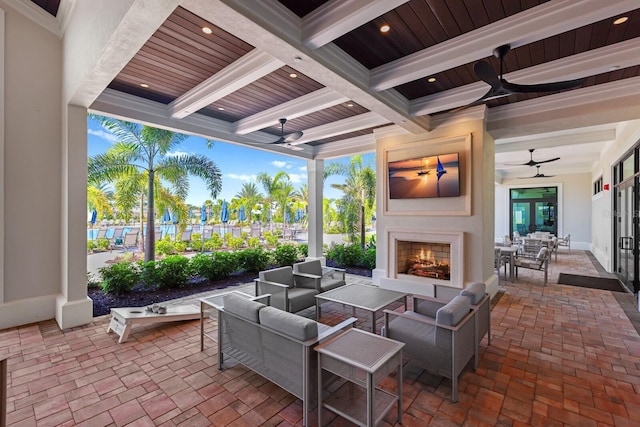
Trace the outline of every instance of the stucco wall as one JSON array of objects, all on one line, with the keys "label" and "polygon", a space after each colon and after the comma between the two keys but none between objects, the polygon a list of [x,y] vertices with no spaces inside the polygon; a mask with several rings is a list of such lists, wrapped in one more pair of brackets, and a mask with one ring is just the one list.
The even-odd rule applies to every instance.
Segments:
[{"label": "stucco wall", "polygon": [[[384,161],[384,152],[390,147],[422,141],[425,145],[441,143],[443,138],[471,135],[471,188],[469,194],[471,198],[471,206],[470,215],[452,215],[448,214],[424,215],[386,215],[384,211],[385,195],[383,185],[378,185],[377,230],[377,267],[374,273],[374,282],[385,276],[387,268],[387,240],[386,233],[389,228],[400,228],[421,230],[458,231],[464,232],[464,285],[476,281],[491,281],[494,275],[493,266],[493,218],[494,145],[491,137],[486,134],[482,120],[460,122],[450,126],[442,126],[428,133],[420,135],[403,135],[379,139],[377,143],[377,178],[379,183],[386,181]],[[422,199],[427,211],[433,205],[432,199]],[[444,202],[454,206],[459,206],[459,199],[452,199]]]},{"label": "stucco wall", "polygon": [[[60,183],[61,175],[60,162],[61,114],[61,43],[58,38],[8,7],[5,10],[5,152],[3,169],[5,181],[5,218],[4,303],[28,298],[60,293],[60,259],[59,255],[61,196]],[[34,314],[34,318],[52,318],[54,305]]]},{"label": "stucco wall", "polygon": [[504,235],[509,234],[509,189],[514,188],[549,186],[558,186],[558,235],[563,236],[571,234],[572,248],[588,250],[591,243],[591,174],[579,174],[560,175],[547,179],[533,179],[529,180],[517,179],[504,180],[502,184],[495,184],[495,238],[499,241]]}]

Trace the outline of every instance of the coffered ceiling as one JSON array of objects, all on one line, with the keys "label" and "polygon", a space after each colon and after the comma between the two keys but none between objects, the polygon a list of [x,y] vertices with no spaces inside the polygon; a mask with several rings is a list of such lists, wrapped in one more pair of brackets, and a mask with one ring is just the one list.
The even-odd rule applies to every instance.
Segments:
[{"label": "coffered ceiling", "polygon": [[[588,171],[607,141],[612,141],[621,122],[640,117],[640,5],[637,0],[267,0],[184,0],[163,20],[145,19],[151,36],[128,52],[130,59],[117,71],[90,108],[99,113],[121,115],[125,109],[133,119],[163,117],[169,127],[190,132],[195,120],[210,131],[199,133],[209,137],[307,158],[328,158],[374,149],[374,132],[423,132],[468,115],[483,114],[496,141],[496,168],[498,177],[535,175],[535,168],[508,166],[504,164],[529,160],[528,148],[537,148],[534,157],[561,157],[561,161],[542,166],[545,174]],[[499,63],[491,52],[502,44],[510,44],[512,49],[505,57],[504,78],[512,83],[529,84],[586,78],[581,87],[562,92],[515,94],[486,102],[486,106],[450,112],[483,96],[490,87],[473,73],[476,61],[487,61],[498,73]],[[55,16],[58,10],[72,13],[73,0],[34,1]],[[303,136],[290,144],[267,144],[281,136],[280,118],[287,118],[285,134],[301,131]],[[559,108],[567,116],[545,119],[544,114]],[[380,31],[387,24],[389,32]]]}]

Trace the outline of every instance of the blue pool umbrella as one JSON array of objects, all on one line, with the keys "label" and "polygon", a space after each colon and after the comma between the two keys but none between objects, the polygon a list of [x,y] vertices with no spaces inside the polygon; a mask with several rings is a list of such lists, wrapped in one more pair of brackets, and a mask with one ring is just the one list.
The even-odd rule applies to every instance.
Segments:
[{"label": "blue pool umbrella", "polygon": [[164,213],[161,220],[163,223],[167,223],[171,221],[170,213],[169,213],[168,209],[165,209]]},{"label": "blue pool umbrella", "polygon": [[189,218],[193,218],[194,216],[193,210],[191,207],[189,210]]},{"label": "blue pool umbrella", "polygon": [[207,219],[207,212],[206,207],[204,204],[201,208],[201,210],[200,219],[203,224],[206,223]]},{"label": "blue pool umbrella", "polygon": [[240,209],[239,210],[239,221],[243,222],[244,221],[246,220],[245,210],[244,205],[241,205]]},{"label": "blue pool umbrella", "polygon": [[179,222],[178,214],[177,213],[173,213],[171,215],[172,221],[175,225],[176,224]]},{"label": "blue pool umbrella", "polygon": [[96,209],[93,209],[91,213],[90,222],[92,226],[94,225],[97,219],[97,213]]},{"label": "blue pool umbrella", "polygon": [[288,223],[290,223],[290,215],[288,211],[286,211],[285,216],[285,221]]},{"label": "blue pool umbrella", "polygon": [[221,217],[220,219],[222,223],[224,223],[228,222],[229,218],[229,213],[228,206],[226,201],[223,201],[221,209]]},{"label": "blue pool umbrella", "polygon": [[304,212],[303,211],[301,208],[297,208],[296,210],[295,217],[295,222],[298,222],[302,220],[304,216]]}]

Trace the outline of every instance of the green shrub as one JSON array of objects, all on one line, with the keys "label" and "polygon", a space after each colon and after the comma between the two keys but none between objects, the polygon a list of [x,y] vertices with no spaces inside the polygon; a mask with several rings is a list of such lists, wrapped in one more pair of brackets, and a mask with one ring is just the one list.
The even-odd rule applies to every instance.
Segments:
[{"label": "green shrub", "polygon": [[184,287],[188,282],[190,274],[189,259],[183,256],[173,255],[165,258],[157,263],[156,270],[156,286],[160,289],[164,289]]},{"label": "green shrub", "polygon": [[173,253],[174,249],[174,242],[167,240],[162,239],[164,240],[157,241],[155,245],[155,250],[156,254],[165,255],[169,255]]},{"label": "green shrub", "polygon": [[[350,245],[338,244],[331,247],[327,252],[327,258],[333,261],[341,267],[356,266],[362,265],[364,255],[360,246],[352,244]],[[375,262],[375,255],[374,260]]]},{"label": "green shrub", "polygon": [[269,231],[265,231],[264,233],[264,237],[266,242],[268,246],[272,246],[273,247],[277,245],[278,243],[278,236],[273,234]]},{"label": "green shrub", "polygon": [[230,248],[234,250],[240,249],[244,244],[244,239],[241,237],[230,237],[227,239],[227,243]]},{"label": "green shrub", "polygon": [[87,243],[87,250],[90,252],[94,250],[97,246],[96,242],[95,242],[92,240],[88,240]]},{"label": "green shrub", "polygon": [[247,239],[247,246],[250,248],[258,248],[260,245],[260,239],[257,237],[251,237]]},{"label": "green shrub", "polygon": [[236,253],[238,258],[239,267],[247,271],[254,271],[258,272],[266,269],[270,262],[270,252],[266,251],[260,247],[248,249]]},{"label": "green shrub", "polygon": [[276,264],[280,266],[284,266],[291,265],[298,260],[298,255],[297,250],[295,246],[290,244],[284,244],[277,247],[274,252],[274,256]]},{"label": "green shrub", "polygon": [[375,269],[376,265],[376,250],[375,245],[374,247],[370,247],[366,249],[363,255],[363,256],[361,264],[365,267],[372,270]]},{"label": "green shrub", "polygon": [[304,259],[306,259],[308,256],[308,244],[306,243],[302,243],[297,246],[297,250],[299,255],[299,258]]},{"label": "green shrub", "polygon": [[196,254],[190,261],[190,270],[193,275],[202,277],[209,278],[212,267],[213,261],[213,257],[208,254]]},{"label": "green shrub", "polygon": [[140,275],[136,267],[130,262],[123,262],[119,263],[115,263],[99,269],[102,277],[101,287],[105,294],[121,295],[131,290],[140,280]]},{"label": "green shrub", "polygon": [[110,246],[110,240],[106,238],[99,238],[96,243],[98,248],[103,250],[107,250]]},{"label": "green shrub", "polygon": [[158,263],[152,260],[146,262],[142,261],[138,261],[138,266],[140,273],[140,279],[142,284],[144,288],[149,289],[153,289],[157,284],[159,280],[158,269]]},{"label": "green shrub", "polygon": [[179,253],[184,253],[186,250],[188,245],[187,242],[181,241],[177,241],[179,242],[174,242],[174,244],[173,246],[175,251],[176,251]]},{"label": "green shrub", "polygon": [[205,241],[205,250],[209,251],[213,251],[221,248],[223,243],[222,237],[216,233],[214,233],[211,238]]}]

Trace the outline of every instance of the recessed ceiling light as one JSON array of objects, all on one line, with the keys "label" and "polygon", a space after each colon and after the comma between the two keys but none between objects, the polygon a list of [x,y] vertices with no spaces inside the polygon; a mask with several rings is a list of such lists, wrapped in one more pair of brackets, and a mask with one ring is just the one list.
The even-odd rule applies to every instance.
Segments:
[{"label": "recessed ceiling light", "polygon": [[615,24],[613,25],[618,25],[624,23],[628,20],[628,17],[626,16],[616,19],[613,23]]},{"label": "recessed ceiling light", "polygon": [[428,82],[432,83],[436,81],[436,78],[434,77],[432,77],[428,79]]},{"label": "recessed ceiling light", "polygon": [[382,33],[386,33],[390,31],[390,26],[388,24],[384,24],[380,26],[380,32]]},{"label": "recessed ceiling light", "polygon": [[149,86],[149,85],[145,83],[141,83],[140,86],[144,88],[148,88]]},{"label": "recessed ceiling light", "polygon": [[297,78],[297,74],[295,73],[290,73],[289,76],[291,78]]},{"label": "recessed ceiling light", "polygon": [[225,110],[224,107],[218,107],[218,110],[223,111]]},{"label": "recessed ceiling light", "polygon": [[213,32],[213,30],[209,27],[205,27],[207,26],[203,27],[202,28],[202,32],[206,34],[212,34]]},{"label": "recessed ceiling light", "polygon": [[355,105],[352,103],[347,103],[346,106],[348,107],[352,107]]}]

